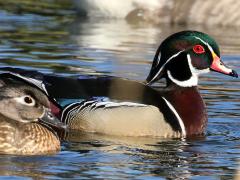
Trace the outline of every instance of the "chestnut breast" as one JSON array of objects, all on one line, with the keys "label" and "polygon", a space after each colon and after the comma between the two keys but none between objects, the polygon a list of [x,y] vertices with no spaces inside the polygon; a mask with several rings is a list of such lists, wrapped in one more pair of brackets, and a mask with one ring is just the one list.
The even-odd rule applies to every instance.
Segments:
[{"label": "chestnut breast", "polygon": [[205,130],[207,122],[207,116],[205,104],[199,92],[197,87],[182,87],[176,86],[172,88],[170,89],[172,90],[167,91],[164,96],[169,100],[176,110],[182,119],[185,126],[187,136],[192,135],[196,135],[203,134]]}]

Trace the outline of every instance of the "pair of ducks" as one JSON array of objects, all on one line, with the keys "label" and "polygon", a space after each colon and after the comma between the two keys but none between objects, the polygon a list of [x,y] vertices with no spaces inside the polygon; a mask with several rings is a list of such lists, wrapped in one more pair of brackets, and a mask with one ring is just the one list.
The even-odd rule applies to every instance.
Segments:
[{"label": "pair of ducks", "polygon": [[[197,87],[199,74],[214,71],[235,77],[238,77],[237,73],[233,70],[225,66],[220,59],[220,52],[217,43],[209,35],[195,31],[183,31],[170,36],[162,42],[157,51],[153,61],[152,67],[145,83],[141,83],[124,79],[111,77],[97,77],[86,79],[74,79],[42,75],[41,81],[29,77],[18,74],[11,73],[3,74],[0,83],[0,113],[1,117],[0,126],[0,153],[17,154],[39,154],[54,153],[60,149],[59,139],[54,131],[50,126],[63,127],[62,123],[66,124],[69,129],[113,135],[140,136],[181,137],[185,137],[204,134],[207,122],[207,117],[205,105],[200,95]],[[53,98],[84,98],[88,99],[81,102],[74,102],[62,108],[58,106]],[[156,90],[148,85],[157,81],[162,78],[166,78],[166,87],[160,90]],[[55,116],[60,117],[61,122],[56,120]]]}]

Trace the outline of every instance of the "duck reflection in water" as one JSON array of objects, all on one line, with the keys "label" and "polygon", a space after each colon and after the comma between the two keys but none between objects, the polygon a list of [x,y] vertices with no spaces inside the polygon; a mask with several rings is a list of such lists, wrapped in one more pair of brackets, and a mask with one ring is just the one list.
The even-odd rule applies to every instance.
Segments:
[{"label": "duck reflection in water", "polygon": [[[93,156],[96,158],[89,168],[90,169],[84,168],[82,173],[87,172],[91,169],[98,167],[99,165],[108,167],[112,164],[118,164],[119,169],[126,169],[130,170],[141,169],[143,173],[151,174],[154,176],[163,176],[171,178],[177,177],[186,178],[192,177],[195,173],[191,166],[197,162],[201,162],[207,165],[212,163],[210,159],[206,154],[204,143],[207,139],[204,137],[195,137],[187,140],[183,139],[182,140],[170,138],[136,137],[112,136],[100,134],[88,133],[71,130],[62,138],[67,142],[65,145],[67,149],[80,154],[78,155],[86,157],[86,161],[90,161],[93,159],[87,159]],[[213,172],[205,170],[207,171],[198,172],[197,175],[207,176],[213,174]],[[109,154],[107,159],[105,156],[94,155],[100,152],[105,152]],[[202,143],[203,146],[196,146]]]}]

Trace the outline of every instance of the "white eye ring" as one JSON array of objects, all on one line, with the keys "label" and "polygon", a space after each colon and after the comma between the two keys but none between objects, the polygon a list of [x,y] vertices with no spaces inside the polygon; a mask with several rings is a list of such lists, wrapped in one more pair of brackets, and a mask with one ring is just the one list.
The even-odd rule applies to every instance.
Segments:
[{"label": "white eye ring", "polygon": [[14,98],[17,102],[22,104],[25,105],[30,106],[34,106],[36,103],[34,99],[30,96],[26,95],[27,96],[18,97]]}]

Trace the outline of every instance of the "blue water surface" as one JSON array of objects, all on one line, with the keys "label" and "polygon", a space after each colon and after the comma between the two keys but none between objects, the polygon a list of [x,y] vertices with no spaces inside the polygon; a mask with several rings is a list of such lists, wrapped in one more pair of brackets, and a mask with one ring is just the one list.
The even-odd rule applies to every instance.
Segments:
[{"label": "blue water surface", "polygon": [[[232,179],[239,174],[240,163],[240,133],[239,129],[240,125],[240,84],[238,79],[215,73],[211,73],[200,77],[200,87],[201,93],[206,103],[209,117],[208,127],[205,136],[188,139],[167,139],[144,137],[139,138],[107,136],[74,132],[65,135],[65,139],[62,143],[62,151],[55,155],[43,156],[18,156],[0,155],[0,179],[90,179],[96,178],[103,179],[205,179]],[[240,73],[240,40],[239,29],[232,28],[197,26],[173,26],[165,24],[153,25],[144,23],[130,24],[124,20],[108,19],[94,19],[80,18],[69,3],[60,5],[42,4],[31,6],[31,1],[23,1],[16,4],[10,4],[0,1],[3,5],[0,9],[0,67],[14,67],[38,71],[48,74],[52,73],[63,76],[86,75],[110,75],[142,81],[148,74],[155,51],[162,40],[171,33],[181,30],[191,29],[203,31],[213,36],[220,44],[223,62]],[[43,6],[44,10],[37,9]],[[22,6],[24,2],[30,3]],[[40,3],[44,1],[35,2]]]}]

